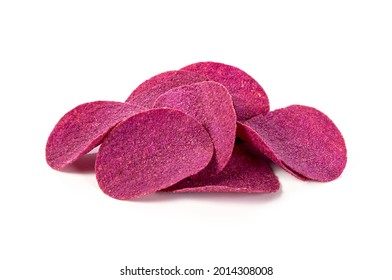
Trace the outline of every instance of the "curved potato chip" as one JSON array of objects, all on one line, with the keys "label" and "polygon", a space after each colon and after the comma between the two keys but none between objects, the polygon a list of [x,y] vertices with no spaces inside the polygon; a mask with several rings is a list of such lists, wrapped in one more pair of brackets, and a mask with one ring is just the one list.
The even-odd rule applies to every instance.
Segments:
[{"label": "curved potato chip", "polygon": [[202,124],[209,134],[214,145],[214,154],[212,159],[208,166],[196,176],[199,177],[208,177],[216,174],[223,170],[230,158],[233,150],[236,134],[236,116],[231,97],[226,88],[222,85],[216,82],[207,81],[179,87],[170,90],[159,97],[153,107],[158,108],[166,107],[177,109],[195,118]]},{"label": "curved potato chip", "polygon": [[99,145],[106,134],[119,122],[139,112],[145,110],[145,108],[135,105],[120,102],[108,101],[96,101],[79,105],[65,114],[54,127],[47,141],[46,148],[46,161],[53,169],[60,170],[72,163],[95,147]]},{"label": "curved potato chip", "polygon": [[152,77],[141,84],[130,94],[126,101],[127,102],[139,105],[148,108],[152,108],[157,98],[162,94],[171,89],[179,86],[191,84],[197,82],[205,81],[208,79],[206,77],[200,74],[194,72],[179,70],[170,71],[164,72]]},{"label": "curved potato chip", "polygon": [[264,90],[258,82],[245,72],[237,67],[215,62],[198,62],[182,68],[181,70],[192,71],[201,74],[209,79],[220,83],[226,87],[232,96],[235,110],[236,110],[238,120],[243,121],[260,114],[266,114],[269,110],[269,100]]},{"label": "curved potato chip", "polygon": [[319,181],[330,181],[340,176],[344,169],[347,161],[347,153],[345,143],[342,135],[336,126],[326,115],[314,108],[300,105],[291,105],[291,106],[273,111],[264,116],[257,116],[249,120],[242,124],[238,124],[237,135],[244,140],[259,150],[277,164],[296,177],[304,180],[309,179]]},{"label": "curved potato chip", "polygon": [[213,156],[213,145],[208,133],[200,123],[193,118],[178,110],[165,108],[161,109],[152,109],[135,115],[117,125],[105,138],[98,152],[96,162],[96,176],[99,186],[105,194],[117,199],[128,199],[135,198],[155,192],[173,185],[181,180],[197,173],[207,166]]}]

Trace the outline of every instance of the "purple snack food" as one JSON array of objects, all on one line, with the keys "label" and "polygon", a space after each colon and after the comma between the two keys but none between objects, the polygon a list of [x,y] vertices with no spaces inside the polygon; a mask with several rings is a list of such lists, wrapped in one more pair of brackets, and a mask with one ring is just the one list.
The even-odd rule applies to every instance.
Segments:
[{"label": "purple snack food", "polygon": [[165,107],[177,109],[195,118],[202,124],[209,134],[214,145],[214,154],[212,159],[208,166],[202,171],[195,176],[199,178],[212,176],[223,170],[230,158],[233,150],[236,134],[236,116],[231,97],[226,88],[217,82],[207,81],[179,87],[172,89],[158,97],[154,105],[155,109]]},{"label": "purple snack food", "polygon": [[213,146],[210,136],[201,124],[192,117],[175,109],[161,108],[163,109],[152,109],[135,115],[117,125],[105,138],[98,152],[96,162],[96,176],[99,186],[105,194],[117,199],[129,199],[143,196],[171,186],[183,179],[196,174],[207,166],[213,156]]},{"label": "purple snack food", "polygon": [[95,147],[99,145],[106,134],[119,122],[145,109],[139,106],[120,102],[108,101],[96,101],[79,105],[65,114],[55,126],[47,140],[46,149],[46,160],[49,166],[56,170],[60,170],[72,163]]},{"label": "purple snack food", "polygon": [[343,136],[335,125],[326,115],[314,108],[300,105],[293,105],[273,111],[264,116],[257,116],[249,120],[242,124],[238,124],[237,135],[260,151],[281,167],[296,177],[303,180],[308,179],[327,182],[335,179],[340,176],[344,169],[347,161],[347,152]]},{"label": "purple snack food", "polygon": [[201,74],[196,73],[188,71],[177,70],[175,71],[167,71],[152,77],[141,84],[130,94],[126,101],[127,102],[139,105],[148,108],[152,108],[154,104],[156,99],[162,94],[171,89],[179,86],[191,84],[197,82],[205,81],[208,79]]},{"label": "purple snack food", "polygon": [[237,119],[240,121],[244,121],[254,116],[261,114],[266,114],[269,110],[269,100],[264,90],[258,82],[242,70],[236,67],[216,62],[198,62],[182,68],[181,70],[192,71],[203,75],[209,79],[220,83],[226,87],[232,96],[234,105],[237,115]]},{"label": "purple snack food", "polygon": [[272,171],[266,160],[256,151],[244,142],[238,141],[235,145],[231,159],[223,171],[213,177],[197,180],[186,179],[171,187],[162,191],[175,192],[235,192],[258,193],[268,193],[277,191],[279,188],[279,181]]}]

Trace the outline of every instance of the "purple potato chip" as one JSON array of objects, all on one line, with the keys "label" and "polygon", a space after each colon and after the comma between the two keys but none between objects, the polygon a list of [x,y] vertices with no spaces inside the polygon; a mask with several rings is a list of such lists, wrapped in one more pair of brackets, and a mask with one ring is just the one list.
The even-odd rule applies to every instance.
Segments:
[{"label": "purple potato chip", "polygon": [[212,176],[223,170],[230,158],[233,150],[236,134],[236,116],[231,97],[226,88],[222,85],[216,82],[207,81],[179,87],[170,90],[159,97],[153,107],[160,108],[165,107],[177,109],[195,118],[202,124],[209,134],[214,145],[214,155],[208,167],[195,176],[199,178]]},{"label": "purple potato chip", "polygon": [[119,102],[107,101],[96,101],[79,105],[64,115],[55,126],[50,135],[47,141],[46,148],[46,160],[49,166],[56,170],[60,170],[72,163],[82,156],[87,153],[100,144],[105,135],[119,122],[146,109],[136,105]]},{"label": "purple potato chip", "polygon": [[269,110],[269,100],[264,90],[258,82],[242,70],[236,67],[220,63],[212,62],[199,62],[186,66],[180,70],[183,70],[195,72],[203,75],[209,79],[220,83],[224,85],[232,96],[235,110],[236,110],[238,120],[243,121],[260,114],[266,114]]},{"label": "purple potato chip", "polygon": [[279,181],[272,171],[265,158],[244,142],[237,142],[234,147],[233,154],[229,162],[223,171],[213,177],[197,180],[186,179],[171,187],[163,191],[178,192],[235,192],[258,193],[268,193],[277,191],[279,188]]},{"label": "purple potato chip", "polygon": [[135,115],[117,125],[105,138],[98,152],[96,162],[96,176],[99,186],[105,194],[117,199],[128,199],[135,198],[155,192],[161,189],[167,188],[182,180],[199,172],[207,166],[213,156],[213,145],[209,134],[198,121],[182,112],[175,109],[161,108],[163,109],[152,109]]},{"label": "purple potato chip", "polygon": [[160,95],[173,88],[184,85],[188,85],[194,83],[208,80],[204,75],[188,71],[177,70],[175,71],[170,71],[164,72],[153,77],[145,81],[136,88],[127,99],[126,102],[136,104],[148,108],[152,108],[156,100]]},{"label": "purple potato chip", "polygon": [[259,150],[277,164],[296,177],[304,180],[308,179],[318,181],[330,181],[335,179],[340,176],[344,169],[347,161],[347,153],[345,143],[342,135],[336,126],[326,115],[314,108],[300,105],[294,105],[273,111],[264,116],[257,116],[249,120],[242,124],[238,124],[237,135],[244,140]]}]

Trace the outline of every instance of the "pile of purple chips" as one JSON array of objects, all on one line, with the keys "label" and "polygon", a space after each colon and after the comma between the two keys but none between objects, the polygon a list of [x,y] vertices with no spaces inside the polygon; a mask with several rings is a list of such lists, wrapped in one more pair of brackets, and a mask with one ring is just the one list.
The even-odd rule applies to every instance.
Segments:
[{"label": "pile of purple chips", "polygon": [[105,194],[117,199],[132,199],[159,191],[172,192],[226,192],[269,193],[277,191],[280,185],[270,166],[271,161],[299,179],[327,182],[338,178],[344,170],[348,158],[343,136],[333,122],[323,113],[311,107],[296,104],[270,112],[268,96],[257,81],[237,67],[215,62],[198,62],[178,70],[161,73],[145,81],[134,90],[125,102],[97,101],[81,104],[65,114],[55,126],[48,139],[46,146],[46,161],[53,169],[61,170],[100,145],[96,158],[95,166],[96,176],[99,186]]}]

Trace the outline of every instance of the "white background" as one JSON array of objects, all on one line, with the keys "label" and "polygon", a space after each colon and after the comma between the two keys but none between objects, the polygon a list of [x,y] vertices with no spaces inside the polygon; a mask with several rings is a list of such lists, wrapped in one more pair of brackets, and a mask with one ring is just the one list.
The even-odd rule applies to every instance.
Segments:
[{"label": "white background", "polygon": [[[160,277],[120,277],[120,269],[125,266],[201,268],[212,270],[214,266],[273,266],[275,275],[267,277],[238,277],[248,279],[392,279],[391,263],[392,235],[391,133],[392,55],[392,10],[385,1],[198,1],[0,1],[0,73],[1,113],[0,279],[164,279]],[[44,151],[47,138],[52,128],[64,113],[81,103],[96,100],[124,101],[135,87],[146,79],[163,71],[177,69],[191,63],[209,60],[234,65],[246,71],[261,83],[269,96],[272,109],[294,104],[313,106],[327,114],[343,132],[348,150],[348,164],[341,178],[329,183],[302,182],[275,167],[282,189],[273,195],[217,194],[156,194],[133,201],[118,201],[103,194],[96,183],[94,173],[88,168],[78,173],[79,164],[66,172],[54,171],[46,165]],[[209,275],[192,279],[236,279]]]}]

